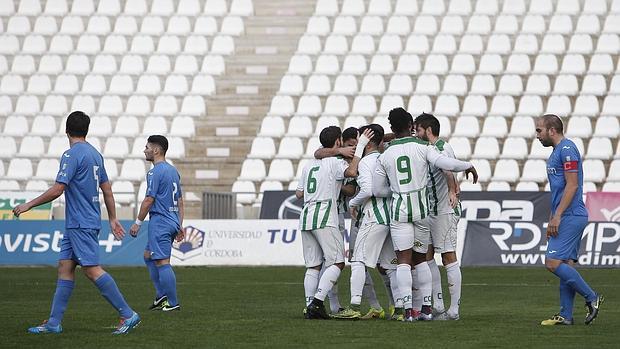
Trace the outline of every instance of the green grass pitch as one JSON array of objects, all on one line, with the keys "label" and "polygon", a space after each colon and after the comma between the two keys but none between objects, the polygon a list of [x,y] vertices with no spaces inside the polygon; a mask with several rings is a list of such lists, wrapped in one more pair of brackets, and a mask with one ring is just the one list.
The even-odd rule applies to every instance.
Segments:
[{"label": "green grass pitch", "polygon": [[[142,324],[127,336],[114,337],[110,333],[118,320],[115,312],[98,293],[95,287],[80,273],[63,322],[64,333],[60,335],[31,335],[26,332],[26,328],[47,318],[55,284],[56,274],[54,268],[0,268],[0,348],[230,348],[321,348],[325,347],[368,348],[511,348],[618,348],[620,344],[620,271],[611,269],[601,270],[582,270],[582,274],[595,288],[607,296],[599,317],[590,327],[583,324],[585,314],[582,298],[575,297],[575,326],[542,327],[538,323],[558,311],[558,280],[543,268],[464,268],[461,320],[448,322],[404,323],[382,320],[348,322],[332,320],[303,320],[303,268],[275,267],[246,268],[240,267],[177,267],[176,272],[182,311],[171,313],[154,312],[146,310],[153,297],[152,287],[145,268],[108,268],[131,306],[142,315]],[[350,271],[347,267],[340,278],[340,299],[343,304],[348,304]],[[385,292],[379,278],[375,276],[375,285],[381,301],[385,302]]]}]

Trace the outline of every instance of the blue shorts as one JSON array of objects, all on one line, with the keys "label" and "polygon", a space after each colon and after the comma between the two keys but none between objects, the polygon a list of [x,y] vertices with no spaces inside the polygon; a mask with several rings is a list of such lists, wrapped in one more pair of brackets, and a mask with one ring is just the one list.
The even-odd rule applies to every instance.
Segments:
[{"label": "blue shorts", "polygon": [[584,230],[588,223],[588,216],[562,216],[557,237],[549,237],[546,255],[546,258],[560,260],[572,260],[577,261],[582,236]]},{"label": "blue shorts", "polygon": [[60,244],[61,249],[60,252],[59,260],[73,260],[82,266],[95,266],[99,265],[99,241],[98,237],[99,233],[98,229],[75,228],[71,229],[66,229]]},{"label": "blue shorts", "polygon": [[179,229],[175,224],[171,224],[168,220],[154,217],[151,217],[148,227],[148,241],[145,250],[150,251],[152,260],[168,259],[171,255],[172,242],[177,234]]}]

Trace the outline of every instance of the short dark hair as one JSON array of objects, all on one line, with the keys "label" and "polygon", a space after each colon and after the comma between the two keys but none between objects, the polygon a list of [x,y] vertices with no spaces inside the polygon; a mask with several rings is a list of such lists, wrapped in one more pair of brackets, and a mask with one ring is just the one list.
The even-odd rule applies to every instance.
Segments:
[{"label": "short dark hair", "polygon": [[563,123],[561,119],[556,115],[552,114],[546,114],[542,116],[542,117],[545,128],[550,129],[550,128],[554,128],[559,134],[563,134]]},{"label": "short dark hair", "polygon": [[422,127],[424,129],[430,127],[433,135],[435,136],[439,136],[440,130],[440,123],[438,119],[434,115],[427,113],[422,113],[416,117],[415,122],[414,120],[414,125]]},{"label": "short dark hair", "polygon": [[337,126],[328,126],[321,131],[319,138],[321,145],[325,148],[331,148],[335,146],[336,140],[340,139],[342,134],[341,129]]},{"label": "short dark hair", "polygon": [[168,141],[166,137],[161,135],[151,135],[150,137],[149,135],[147,142],[150,143],[158,145],[162,150],[164,154],[165,155],[168,149]]},{"label": "short dark hair", "polygon": [[359,130],[355,127],[350,127],[342,131],[342,142],[344,142],[350,139],[357,139]]},{"label": "short dark hair", "polygon": [[360,133],[363,133],[366,129],[370,129],[372,130],[374,134],[370,141],[371,142],[375,144],[377,147],[382,142],[384,135],[384,130],[382,126],[378,124],[371,124],[363,126],[360,129]]},{"label": "short dark hair", "polygon": [[90,121],[90,117],[82,111],[74,111],[70,113],[66,121],[66,133],[71,137],[85,137],[88,133]]},{"label": "short dark hair", "polygon": [[401,107],[390,110],[388,118],[392,131],[395,133],[399,133],[404,132],[408,130],[411,131],[412,122],[413,118],[412,118],[411,114]]}]

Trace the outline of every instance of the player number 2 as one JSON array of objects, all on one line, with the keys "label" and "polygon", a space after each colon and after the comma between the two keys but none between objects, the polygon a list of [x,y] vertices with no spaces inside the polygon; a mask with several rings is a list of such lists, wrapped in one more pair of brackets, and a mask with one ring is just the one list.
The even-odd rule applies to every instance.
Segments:
[{"label": "player number 2", "polygon": [[410,183],[412,179],[411,166],[410,160],[409,157],[405,156],[400,156],[396,161],[397,168],[398,172],[406,175],[406,178],[400,179],[399,178],[399,183],[402,185]]},{"label": "player number 2", "polygon": [[308,176],[307,192],[310,193],[315,193],[317,188],[317,181],[315,177],[314,179],[314,173],[319,170],[318,166],[310,169]]}]

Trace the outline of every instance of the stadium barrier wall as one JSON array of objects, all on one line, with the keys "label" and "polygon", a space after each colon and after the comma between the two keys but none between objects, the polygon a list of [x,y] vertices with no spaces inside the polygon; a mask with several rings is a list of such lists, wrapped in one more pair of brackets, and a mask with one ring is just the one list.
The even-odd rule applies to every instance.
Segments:
[{"label": "stadium barrier wall", "polygon": [[[298,229],[298,220],[188,220],[184,222],[186,235],[183,241],[173,243],[172,265],[208,265],[215,266],[228,265],[251,266],[303,266],[301,233]],[[546,247],[545,229],[547,223],[543,221],[461,220],[458,227],[458,239],[457,256],[464,266],[543,266]],[[64,221],[0,221],[0,265],[56,265],[59,251],[59,245],[64,229]],[[590,222],[584,231],[579,259],[581,265],[592,267],[620,267],[620,222]],[[142,255],[147,239],[147,227],[143,226],[137,239],[127,236],[121,241],[116,241],[110,232],[107,222],[103,222],[100,234],[100,260],[102,265],[143,265]],[[348,231],[345,235],[345,247],[348,253]],[[128,231],[132,221],[122,221]],[[348,219],[345,226],[351,226]]]}]

